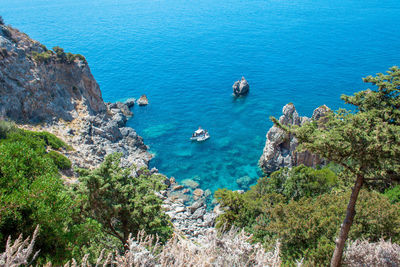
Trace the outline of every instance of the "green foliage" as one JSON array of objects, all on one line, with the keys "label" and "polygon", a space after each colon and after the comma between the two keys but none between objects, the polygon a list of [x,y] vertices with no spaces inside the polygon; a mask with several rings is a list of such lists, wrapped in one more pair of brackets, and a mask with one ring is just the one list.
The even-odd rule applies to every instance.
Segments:
[{"label": "green foliage", "polygon": [[15,124],[13,122],[3,121],[5,120],[0,120],[0,139],[2,139],[6,138],[7,134],[15,130]]},{"label": "green foliage", "polygon": [[124,245],[130,233],[136,235],[141,229],[145,230],[149,234],[158,234],[162,241],[166,241],[170,236],[172,232],[167,215],[163,213],[161,208],[162,200],[156,196],[155,192],[165,187],[162,176],[157,174],[150,174],[149,169],[142,169],[137,172],[141,174],[135,178],[130,175],[131,170],[119,167],[121,154],[114,154],[106,157],[105,161],[96,170],[88,170],[82,169],[78,170],[81,176],[81,185],[77,192],[85,199],[85,205],[87,216],[103,224],[105,232],[119,239]]},{"label": "green foliage", "polygon": [[313,197],[331,191],[338,183],[336,174],[328,168],[325,168],[318,170],[302,165],[290,169],[288,168],[283,168],[276,172],[272,173],[270,177],[264,177],[256,186],[255,190],[265,193],[279,193],[286,197],[287,200],[293,199],[297,200],[303,197]]},{"label": "green foliage", "polygon": [[[20,129],[15,129],[15,131],[11,131],[7,136],[8,141],[22,141],[28,143],[29,143],[37,148],[39,146],[44,148],[47,146],[55,150],[65,149],[67,150],[72,149],[66,143],[54,135],[50,133],[46,132],[37,132]],[[42,143],[38,142],[39,140],[43,141]]]},{"label": "green foliage", "polygon": [[50,258],[56,263],[69,256],[70,247],[76,235],[81,233],[72,231],[72,227],[81,226],[81,221],[77,220],[79,213],[77,206],[65,189],[58,173],[57,165],[46,155],[45,141],[29,131],[18,130],[7,134],[7,138],[0,140],[0,241],[3,247],[9,234],[16,238],[22,232],[26,237],[31,233],[37,224],[41,225],[40,235],[35,247],[41,250],[41,258]]},{"label": "green foliage", "polygon": [[40,45],[44,51],[41,53],[36,52],[32,52],[32,58],[36,61],[46,63],[48,63],[53,59],[59,62],[71,64],[72,63],[77,59],[82,61],[86,63],[86,61],[85,57],[79,54],[74,54],[69,52],[65,53],[64,49],[58,46],[53,47],[53,51],[47,49],[44,45]]},{"label": "green foliage", "polygon": [[70,169],[72,165],[70,160],[65,156],[59,153],[54,151],[50,151],[47,155],[51,158],[56,166],[61,170],[65,170]]},{"label": "green foliage", "polygon": [[62,148],[68,150],[70,149],[70,146],[69,146],[63,141],[54,135],[50,133],[46,132],[36,132],[26,131],[25,133],[28,135],[32,136],[37,137],[43,140],[47,146],[49,146],[53,149],[58,150]]},{"label": "green foliage", "polygon": [[[224,189],[218,190],[215,195],[220,205],[226,211],[217,218],[217,228],[236,226],[243,228],[248,232],[252,233],[255,241],[262,242],[265,246],[271,247],[278,238],[281,243],[281,255],[287,265],[292,266],[296,260],[304,257],[306,264],[313,266],[327,266],[335,245],[334,241],[345,214],[345,210],[350,193],[348,191],[339,193],[334,192],[287,201],[287,197],[281,194],[271,193],[267,190],[269,180],[263,178],[250,190],[242,194]],[[394,242],[400,242],[400,203],[393,204],[384,196],[374,191],[361,193],[357,209],[357,215],[349,237],[353,239],[365,238],[371,241],[377,241],[381,238],[390,239]]]},{"label": "green foliage", "polygon": [[394,187],[386,190],[384,194],[387,198],[388,197],[392,204],[393,203],[400,203],[400,185],[398,185]]},{"label": "green foliage", "polygon": [[35,61],[45,63],[51,62],[50,61],[53,55],[53,52],[49,50],[48,50],[41,53],[36,52],[32,52],[32,56]]},{"label": "green foliage", "polygon": [[[304,198],[298,201],[292,201],[288,203],[281,203],[273,207],[268,214],[270,220],[263,230],[269,233],[275,239],[280,239],[282,246],[282,255],[285,260],[289,262],[293,262],[302,257],[318,266],[327,266],[334,249],[335,245],[334,241],[337,235],[341,223],[344,217],[348,198],[350,194],[349,192],[340,194],[327,194],[319,196],[315,198]],[[382,195],[376,192],[362,192],[360,195],[359,204],[357,207],[357,214],[350,235],[351,240],[363,238],[376,243],[380,238],[391,239],[395,242],[400,242],[400,229],[397,227],[400,222],[400,206],[397,204],[392,204]]]}]

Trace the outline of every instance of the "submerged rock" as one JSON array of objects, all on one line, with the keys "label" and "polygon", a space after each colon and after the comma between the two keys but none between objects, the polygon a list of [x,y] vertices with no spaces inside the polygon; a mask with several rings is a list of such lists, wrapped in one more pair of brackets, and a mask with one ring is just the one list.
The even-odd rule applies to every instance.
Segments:
[{"label": "submerged rock", "polygon": [[[285,132],[274,125],[271,127],[266,136],[266,141],[262,156],[259,161],[259,164],[265,173],[269,174],[277,170],[282,167],[291,167],[303,164],[307,166],[314,167],[324,163],[324,160],[313,154],[307,151],[301,152],[297,152],[296,149],[298,145],[298,141],[293,135],[285,133]],[[283,107],[282,111],[283,115],[279,118],[279,122],[284,125],[291,126],[299,126],[311,120],[316,120],[320,121],[330,109],[324,105],[314,110],[312,118],[302,117],[299,116],[293,104],[289,103]]]},{"label": "submerged rock", "polygon": [[251,184],[253,183],[254,179],[252,179],[252,178],[248,176],[244,176],[239,178],[236,180],[236,182],[239,187],[240,188],[244,190],[248,190],[249,189]]},{"label": "submerged rock", "polygon": [[249,85],[247,81],[243,76],[241,79],[241,80],[235,82],[232,87],[233,88],[233,92],[234,96],[238,97],[241,96],[247,95],[249,91]]},{"label": "submerged rock", "polygon": [[143,106],[148,105],[148,99],[146,95],[145,94],[143,95],[137,100],[137,104],[140,106]]},{"label": "submerged rock", "polygon": [[199,187],[199,183],[198,183],[195,181],[191,179],[186,179],[181,182],[183,185],[188,187],[192,189],[195,189]]}]

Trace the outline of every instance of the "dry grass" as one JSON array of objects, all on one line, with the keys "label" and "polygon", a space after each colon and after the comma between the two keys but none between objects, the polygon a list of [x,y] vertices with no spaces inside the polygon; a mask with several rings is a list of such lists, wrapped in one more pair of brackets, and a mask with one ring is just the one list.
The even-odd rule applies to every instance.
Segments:
[{"label": "dry grass", "polygon": [[15,267],[23,265],[27,266],[33,261],[35,260],[39,253],[38,250],[31,258],[35,241],[38,234],[39,226],[37,226],[32,236],[32,239],[28,238],[24,240],[21,234],[12,244],[11,237],[9,237],[6,244],[6,248],[4,252],[0,254],[0,267]]},{"label": "dry grass", "polygon": [[[252,266],[256,267],[267,266],[275,267],[280,266],[281,262],[279,255],[279,243],[277,243],[274,252],[266,252],[260,244],[253,245],[248,242],[251,236],[242,231],[234,229],[219,235],[216,230],[212,230],[202,239],[197,243],[176,235],[162,247],[157,239],[142,232],[135,238],[129,238],[126,252],[122,255],[117,252],[108,254],[106,257],[103,250],[98,258],[96,263],[93,264],[88,261],[89,255],[85,255],[85,257],[78,262],[74,259],[66,263],[63,267],[109,266],[128,267],[137,266],[144,267],[191,266],[201,267],[212,266]],[[0,255],[0,267],[26,265],[33,261],[37,256],[38,252],[28,261],[33,252],[33,246],[37,233],[38,227],[34,233],[30,242],[28,238],[23,242],[21,236],[16,240],[12,246],[10,238],[7,244],[6,251]],[[53,266],[49,262],[46,267]]]},{"label": "dry grass", "polygon": [[385,267],[400,266],[400,246],[389,241],[382,240],[376,243],[370,243],[365,240],[356,240],[350,244],[345,253],[344,258],[344,264],[347,266],[357,267],[360,266],[378,266]]}]

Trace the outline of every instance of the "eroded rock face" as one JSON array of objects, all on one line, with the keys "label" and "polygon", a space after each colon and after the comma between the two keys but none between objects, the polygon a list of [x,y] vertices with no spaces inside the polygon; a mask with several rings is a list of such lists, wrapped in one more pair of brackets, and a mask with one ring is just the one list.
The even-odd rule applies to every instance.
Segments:
[{"label": "eroded rock face", "polygon": [[[292,134],[287,134],[282,130],[275,126],[272,126],[266,136],[266,143],[261,157],[258,163],[267,175],[283,167],[294,167],[303,164],[307,166],[316,167],[324,162],[317,156],[307,151],[303,152],[297,152],[296,149],[298,145],[297,139]],[[308,121],[313,120],[319,120],[325,116],[325,115],[330,109],[324,105],[314,110],[312,118],[302,117],[299,116],[293,104],[289,103],[283,107],[282,111],[283,115],[279,118],[279,122],[284,125],[294,125],[299,126]]]},{"label": "eroded rock face", "polygon": [[21,127],[38,131],[47,131],[56,135],[73,147],[73,151],[65,152],[75,166],[89,168],[95,167],[103,161],[106,155],[116,152],[122,153],[122,165],[127,166],[135,165],[145,166],[151,158],[141,137],[131,128],[125,126],[128,117],[133,115],[127,104],[132,106],[132,101],[125,103],[104,103],[99,86],[91,73],[86,61],[75,58],[74,61],[61,60],[53,53],[49,53],[50,57],[44,61],[35,59],[35,53],[41,53],[45,51],[44,46],[15,29],[0,24],[0,118],[2,117],[16,121]]},{"label": "eroded rock face", "polygon": [[243,76],[241,79],[241,80],[235,82],[232,87],[234,96],[238,97],[241,96],[247,95],[249,91],[249,85],[247,81]]},{"label": "eroded rock face", "polygon": [[77,59],[70,63],[64,63],[51,58],[46,62],[34,60],[33,54],[45,52],[43,46],[17,30],[0,24],[0,116],[9,118],[19,122],[36,123],[61,119],[69,122],[80,116],[80,111],[93,115],[106,110],[99,86],[90,71],[89,67],[85,61]]}]

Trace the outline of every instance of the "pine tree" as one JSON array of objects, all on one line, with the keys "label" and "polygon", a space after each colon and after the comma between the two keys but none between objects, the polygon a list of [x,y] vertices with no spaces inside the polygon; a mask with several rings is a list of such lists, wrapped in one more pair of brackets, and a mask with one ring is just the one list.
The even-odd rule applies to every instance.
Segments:
[{"label": "pine tree", "polygon": [[116,153],[106,157],[104,161],[97,169],[91,170],[83,169],[79,170],[80,174],[81,186],[78,192],[84,197],[86,204],[86,211],[88,215],[102,224],[104,228],[105,232],[119,239],[124,246],[131,232],[135,236],[140,230],[144,230],[148,234],[157,234],[164,242],[170,236],[172,231],[167,216],[161,209],[162,200],[154,192],[161,190],[165,186],[162,182],[162,176],[157,174],[151,174],[148,169],[142,169],[137,172],[141,174],[133,178],[130,168],[121,168],[120,165],[121,154]]},{"label": "pine tree", "polygon": [[374,77],[370,76],[362,80],[377,86],[374,90],[370,89],[361,91],[351,96],[343,95],[342,100],[356,108],[352,111],[341,109],[336,112],[331,112],[318,121],[313,121],[298,128],[289,128],[280,124],[275,118],[271,118],[277,126],[295,135],[300,143],[299,150],[307,150],[317,154],[322,157],[343,167],[348,178],[353,179],[354,184],[346,212],[346,216],[341,227],[335,250],[331,260],[331,266],[340,266],[345,243],[355,215],[355,207],[359,193],[363,185],[367,185],[380,188],[388,187],[392,184],[400,181],[400,68],[393,67],[385,74],[380,73]]}]

